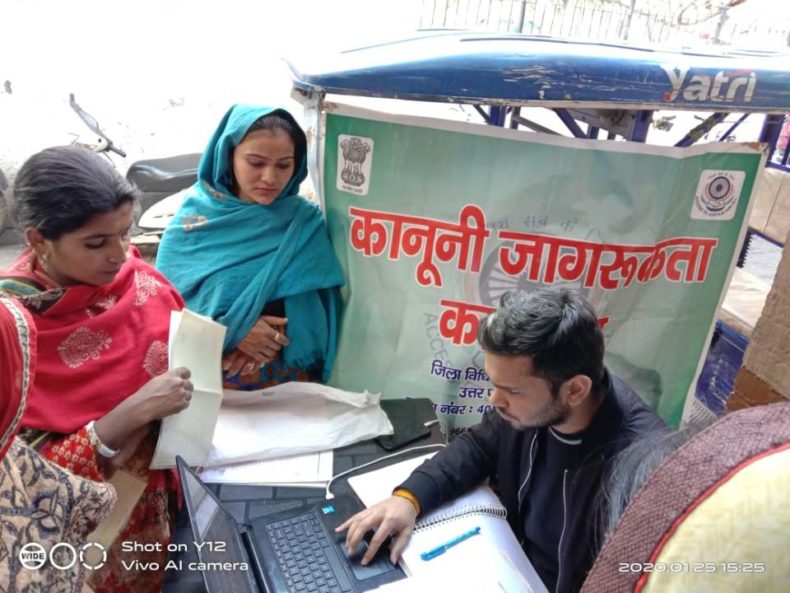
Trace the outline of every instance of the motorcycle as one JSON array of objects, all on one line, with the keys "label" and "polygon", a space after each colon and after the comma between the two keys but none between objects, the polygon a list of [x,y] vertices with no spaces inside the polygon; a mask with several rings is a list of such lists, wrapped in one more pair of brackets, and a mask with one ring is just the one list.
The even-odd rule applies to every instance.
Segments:
[{"label": "motorcycle", "polygon": [[69,98],[69,106],[82,120],[91,131],[98,137],[95,144],[88,144],[75,139],[72,144],[86,148],[94,152],[104,155],[115,165],[108,153],[112,152],[123,158],[126,158],[126,152],[116,146],[113,142],[101,129],[96,119],[84,110],[77,104],[74,93],[70,93]]},{"label": "motorcycle", "polygon": [[152,242],[156,243],[184,200],[185,192],[197,180],[197,169],[202,153],[191,153],[177,156],[137,161],[130,166],[126,178],[138,187],[142,194],[141,201],[142,213],[136,222],[142,236],[151,238]]},{"label": "motorcycle", "polygon": [[[141,194],[139,204],[135,214],[135,227],[132,231],[133,241],[139,245],[156,244],[163,231],[183,200],[182,192],[197,180],[197,167],[202,153],[190,153],[169,157],[139,160],[132,163],[126,172],[126,178],[138,188]],[[79,144],[108,157],[111,152],[126,158],[126,153],[115,145],[109,137],[104,133],[96,120],[78,105],[71,93],[69,104],[91,131],[99,137],[95,144]]]},{"label": "motorcycle", "polygon": [[[191,153],[162,158],[139,160],[131,164],[126,174],[126,178],[137,186],[141,195],[139,203],[135,210],[133,232],[133,242],[145,245],[148,234],[153,236],[153,243],[158,243],[158,239],[181,203],[180,192],[193,184],[197,177],[197,167],[202,153]],[[79,137],[74,139],[70,144],[82,147],[105,156],[117,168],[116,164],[110,156],[110,152],[124,159],[127,155],[125,151],[118,147],[102,129],[97,120],[78,104],[73,93],[69,94],[69,106],[79,117],[95,136],[95,141],[85,142]],[[0,169],[0,235],[13,227],[6,205],[5,193],[9,187],[5,174]],[[157,214],[163,207],[155,208],[160,202],[164,202],[165,215]],[[168,204],[176,204],[173,210]]]}]

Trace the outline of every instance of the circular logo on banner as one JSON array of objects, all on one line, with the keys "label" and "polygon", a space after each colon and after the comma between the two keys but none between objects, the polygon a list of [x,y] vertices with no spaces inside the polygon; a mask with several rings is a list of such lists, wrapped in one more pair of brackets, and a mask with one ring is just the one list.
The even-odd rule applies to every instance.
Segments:
[{"label": "circular logo on banner", "polygon": [[703,191],[706,199],[706,204],[709,210],[714,211],[720,211],[727,207],[733,195],[733,184],[725,175],[719,175],[709,181]]},{"label": "circular logo on banner", "polygon": [[708,170],[704,170],[700,176],[690,218],[706,220],[729,220],[733,218],[743,185],[745,175],[744,171]]}]

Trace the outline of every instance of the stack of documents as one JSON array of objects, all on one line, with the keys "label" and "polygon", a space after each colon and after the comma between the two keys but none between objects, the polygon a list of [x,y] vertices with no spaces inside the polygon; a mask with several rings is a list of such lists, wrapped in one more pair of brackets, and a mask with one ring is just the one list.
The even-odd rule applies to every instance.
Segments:
[{"label": "stack of documents", "polygon": [[194,391],[189,407],[163,419],[157,446],[150,467],[156,469],[175,467],[175,457],[180,454],[190,466],[220,466],[203,474],[204,481],[267,484],[325,484],[332,476],[332,449],[393,432],[392,425],[380,406],[380,394],[349,392],[314,383],[292,382],[262,390],[247,392],[222,389],[221,360],[226,327],[212,320],[185,309],[171,314],[169,349],[170,368],[185,367],[190,370]]},{"label": "stack of documents", "polygon": [[324,451],[270,460],[246,462],[232,465],[208,468],[204,469],[199,476],[205,483],[233,483],[275,486],[310,487],[317,487],[324,488],[333,475],[333,451]]},{"label": "stack of documents", "polygon": [[349,392],[319,384],[303,382],[289,382],[259,391],[225,391],[208,460],[203,465],[211,467],[251,461],[274,459],[329,450],[393,432],[392,425],[379,404],[380,394]]}]

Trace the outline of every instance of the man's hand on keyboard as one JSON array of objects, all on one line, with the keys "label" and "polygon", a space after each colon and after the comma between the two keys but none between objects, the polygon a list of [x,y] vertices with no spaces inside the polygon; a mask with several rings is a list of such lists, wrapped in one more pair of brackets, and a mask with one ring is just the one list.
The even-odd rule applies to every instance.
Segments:
[{"label": "man's hand on keyboard", "polygon": [[356,550],[366,533],[370,531],[376,531],[368,543],[368,548],[362,559],[361,564],[366,565],[373,559],[381,545],[385,543],[388,538],[392,537],[390,548],[390,560],[394,565],[398,560],[414,529],[417,513],[415,506],[407,499],[397,496],[391,497],[373,506],[358,513],[336,528],[336,532],[342,532],[347,530],[346,545],[350,553]]}]

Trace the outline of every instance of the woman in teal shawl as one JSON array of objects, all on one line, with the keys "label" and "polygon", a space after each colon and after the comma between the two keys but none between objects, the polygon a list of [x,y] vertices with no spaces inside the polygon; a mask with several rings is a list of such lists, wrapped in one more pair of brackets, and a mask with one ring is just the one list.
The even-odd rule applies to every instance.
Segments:
[{"label": "woman in teal shawl", "polygon": [[291,115],[282,109],[236,105],[223,117],[200,161],[197,183],[189,189],[186,200],[161,239],[156,265],[183,295],[189,309],[211,317],[228,328],[222,365],[226,387],[254,389],[291,380],[328,380],[335,357],[339,293],[344,278],[329,240],[319,206],[296,193],[307,174],[305,134]]}]

